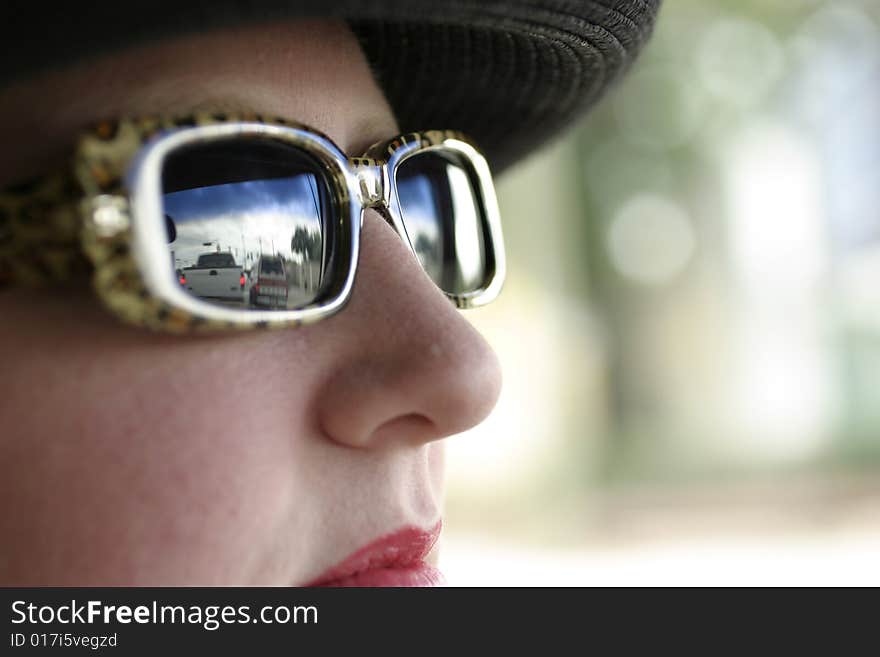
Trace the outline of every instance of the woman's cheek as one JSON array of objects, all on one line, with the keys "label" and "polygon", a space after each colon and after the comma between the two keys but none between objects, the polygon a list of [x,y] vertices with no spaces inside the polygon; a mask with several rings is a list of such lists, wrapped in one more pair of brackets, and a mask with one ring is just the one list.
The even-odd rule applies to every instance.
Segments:
[{"label": "woman's cheek", "polygon": [[238,361],[233,350],[207,366],[212,376],[206,376],[202,359],[188,360],[184,353],[164,357],[126,352],[91,354],[81,346],[70,345],[68,361],[44,358],[10,359],[9,375],[15,382],[0,407],[5,426],[0,443],[0,488],[4,501],[0,534],[14,538],[0,548],[0,580],[6,582],[59,584],[87,581],[99,584],[248,582],[251,572],[263,569],[261,549],[284,521],[289,523],[291,499],[303,500],[306,491],[295,491],[297,469],[309,444],[296,423],[296,407],[243,382],[232,365]]}]

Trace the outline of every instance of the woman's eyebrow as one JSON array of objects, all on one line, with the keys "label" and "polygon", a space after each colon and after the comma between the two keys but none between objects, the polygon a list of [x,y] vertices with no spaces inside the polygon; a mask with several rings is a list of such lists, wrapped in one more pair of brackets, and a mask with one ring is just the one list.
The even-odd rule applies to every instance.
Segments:
[{"label": "woman's eyebrow", "polygon": [[370,146],[378,142],[390,139],[400,133],[395,119],[389,110],[386,114],[374,111],[370,111],[365,115],[356,119],[353,123],[351,128],[347,130],[349,143],[345,152],[351,157],[357,157],[364,154]]}]

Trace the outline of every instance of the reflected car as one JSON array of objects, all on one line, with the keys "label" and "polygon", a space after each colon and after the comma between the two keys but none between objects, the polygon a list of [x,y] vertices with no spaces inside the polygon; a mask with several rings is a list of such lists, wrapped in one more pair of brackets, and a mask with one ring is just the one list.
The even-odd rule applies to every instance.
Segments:
[{"label": "reflected car", "polygon": [[195,296],[206,299],[243,302],[246,280],[243,269],[237,264],[231,253],[218,252],[201,254],[195,265],[180,270],[177,281],[189,292]]},{"label": "reflected car", "polygon": [[288,297],[288,284],[284,261],[280,256],[262,256],[253,269],[252,282],[249,293],[250,305],[273,308],[286,308]]}]

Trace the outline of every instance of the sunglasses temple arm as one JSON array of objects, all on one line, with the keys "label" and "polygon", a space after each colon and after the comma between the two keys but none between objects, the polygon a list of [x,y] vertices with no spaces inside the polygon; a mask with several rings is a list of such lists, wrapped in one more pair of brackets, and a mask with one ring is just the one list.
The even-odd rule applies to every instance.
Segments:
[{"label": "sunglasses temple arm", "polygon": [[0,192],[0,289],[10,285],[38,287],[69,280],[91,272],[91,265],[81,250],[82,214],[80,209],[81,189],[70,173],[47,176],[21,187]]}]

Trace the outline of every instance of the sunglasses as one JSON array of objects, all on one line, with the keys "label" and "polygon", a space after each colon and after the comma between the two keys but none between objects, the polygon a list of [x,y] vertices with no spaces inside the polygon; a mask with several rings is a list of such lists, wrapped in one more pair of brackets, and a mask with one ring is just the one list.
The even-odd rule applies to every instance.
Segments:
[{"label": "sunglasses", "polygon": [[474,145],[458,132],[434,131],[406,134],[371,147],[364,157],[349,158],[324,134],[290,122],[253,115],[202,114],[182,119],[143,119],[101,124],[80,139],[73,169],[0,192],[0,284],[48,284],[89,272],[96,292],[110,310],[127,322],[157,330],[181,332],[292,326],[317,321],[340,310],[351,297],[365,209],[374,208],[392,226],[432,282],[460,309],[483,305],[496,297],[504,280],[505,264],[499,214],[489,166]]}]

